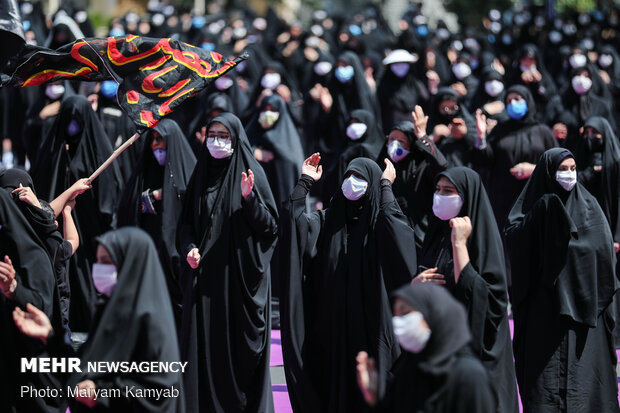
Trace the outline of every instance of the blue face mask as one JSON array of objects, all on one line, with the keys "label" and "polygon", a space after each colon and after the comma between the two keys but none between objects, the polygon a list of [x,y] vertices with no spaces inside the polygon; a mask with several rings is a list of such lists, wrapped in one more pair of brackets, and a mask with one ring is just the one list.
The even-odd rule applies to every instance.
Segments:
[{"label": "blue face mask", "polygon": [[164,149],[157,149],[153,151],[153,154],[156,160],[160,166],[164,166],[166,159],[166,152],[168,152]]},{"label": "blue face mask", "polygon": [[115,97],[117,92],[118,87],[118,83],[112,80],[107,80],[101,83],[101,92],[103,96],[110,99]]},{"label": "blue face mask", "polygon": [[353,78],[354,74],[354,70],[352,66],[348,65],[349,66],[342,66],[338,67],[335,71],[335,75],[338,80],[342,83],[346,83],[348,82]]},{"label": "blue face mask", "polygon": [[210,42],[203,42],[201,46],[204,50],[208,51],[212,51],[215,50],[215,44]]},{"label": "blue face mask", "polygon": [[524,100],[520,101],[515,101],[507,105],[506,110],[508,114],[511,118],[515,120],[519,120],[523,118],[528,112],[527,102]]},{"label": "blue face mask", "polygon": [[416,32],[419,37],[424,38],[429,34],[429,30],[427,26],[423,25],[416,27]]},{"label": "blue face mask", "polygon": [[125,34],[124,30],[119,28],[112,28],[109,33],[109,36],[115,37],[124,36]]},{"label": "blue face mask", "polygon": [[192,18],[192,26],[197,29],[200,29],[205,26],[206,22],[206,18],[202,16],[196,16]]}]

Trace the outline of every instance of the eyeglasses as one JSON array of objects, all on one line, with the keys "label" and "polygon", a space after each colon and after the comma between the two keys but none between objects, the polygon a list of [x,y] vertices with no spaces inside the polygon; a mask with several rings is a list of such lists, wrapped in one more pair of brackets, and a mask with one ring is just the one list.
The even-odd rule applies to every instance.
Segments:
[{"label": "eyeglasses", "polygon": [[220,142],[226,141],[231,139],[231,137],[229,133],[222,132],[224,133],[209,132],[207,136],[208,139],[213,139]]},{"label": "eyeglasses", "polygon": [[440,112],[444,114],[450,115],[454,115],[459,112],[459,107],[458,103],[453,105],[441,105],[439,108]]}]

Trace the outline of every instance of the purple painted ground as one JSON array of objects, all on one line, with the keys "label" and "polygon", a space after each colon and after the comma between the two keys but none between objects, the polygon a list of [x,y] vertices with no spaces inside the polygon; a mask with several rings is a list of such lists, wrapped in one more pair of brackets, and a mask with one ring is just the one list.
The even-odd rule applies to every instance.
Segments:
[{"label": "purple painted ground", "polygon": [[[292,413],[292,411],[286,385],[277,384],[272,386],[274,399],[275,411],[277,413]],[[280,366],[283,364],[281,343],[281,336],[279,330],[272,330],[271,359],[270,366]],[[513,321],[509,319],[511,338],[514,332]],[[519,407],[521,413],[522,411],[522,406],[519,398]],[[620,359],[620,350],[616,350],[618,358]],[[619,404],[620,402],[620,378],[619,380]]]}]

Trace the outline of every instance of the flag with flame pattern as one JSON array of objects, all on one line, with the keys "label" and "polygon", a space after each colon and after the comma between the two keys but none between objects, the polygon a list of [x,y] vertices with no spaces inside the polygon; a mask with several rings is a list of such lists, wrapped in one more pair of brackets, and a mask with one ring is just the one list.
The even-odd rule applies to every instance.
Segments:
[{"label": "flag with flame pattern", "polygon": [[138,126],[139,130],[154,127],[160,119],[170,113],[186,99],[200,92],[216,78],[225,73],[248,56],[243,55],[233,60],[225,60],[221,54],[212,52],[169,38],[158,39],[130,35],[123,37],[110,37],[106,39],[82,39],[55,50],[28,45],[3,68],[0,80],[0,86],[37,86],[60,79],[96,81],[113,80],[118,81],[117,102]]}]

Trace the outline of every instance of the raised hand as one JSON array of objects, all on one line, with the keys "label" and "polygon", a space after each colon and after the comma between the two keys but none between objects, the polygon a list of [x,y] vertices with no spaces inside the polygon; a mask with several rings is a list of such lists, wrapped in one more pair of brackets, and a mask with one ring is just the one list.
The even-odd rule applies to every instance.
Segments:
[{"label": "raised hand", "polygon": [[483,139],[481,138],[486,137],[487,129],[487,120],[485,115],[483,114],[481,109],[477,109],[476,112],[476,124],[478,136],[478,139]]},{"label": "raised hand", "polygon": [[458,244],[465,244],[467,240],[471,234],[472,230],[472,226],[470,218],[466,216],[467,217],[458,217],[452,218],[449,222],[450,226],[452,229],[451,237],[451,241],[453,245]]},{"label": "raised hand", "polygon": [[198,130],[195,134],[196,139],[200,142],[200,143],[202,146],[205,142],[207,133],[206,128],[206,126],[203,126],[199,132]]},{"label": "raised hand", "polygon": [[200,262],[201,257],[198,248],[194,248],[188,253],[187,257],[187,261],[190,266],[192,269],[196,269],[198,266]]},{"label": "raised hand", "polygon": [[252,191],[254,184],[254,175],[250,168],[249,170],[248,168],[248,173],[242,172],[241,189],[243,198],[247,198],[250,194]]},{"label": "raised hand", "polygon": [[74,199],[79,195],[83,193],[87,190],[92,188],[92,186],[89,182],[88,178],[81,178],[76,181],[71,187],[72,193],[70,200]]},{"label": "raised hand", "polygon": [[392,163],[389,159],[385,158],[384,161],[386,167],[382,174],[381,179],[388,179],[393,185],[396,176],[396,172],[394,167]]},{"label": "raised hand", "polygon": [[306,174],[313,178],[315,182],[321,179],[322,173],[322,166],[320,163],[321,157],[318,152],[313,154],[305,160],[302,166],[302,174]]},{"label": "raised hand", "polygon": [[15,287],[16,279],[15,281],[16,272],[8,255],[5,255],[4,262],[0,261],[0,289],[6,297],[11,297],[13,293],[11,290],[11,286]]},{"label": "raised hand", "polygon": [[30,187],[25,187],[20,183],[18,188],[17,188],[11,192],[18,195],[19,200],[37,207],[41,209],[41,205],[38,199]]},{"label": "raised hand", "polygon": [[426,130],[429,117],[425,115],[423,110],[421,106],[416,105],[412,113],[412,117],[414,125],[415,125],[414,132],[417,138],[419,139],[423,138],[426,134]]},{"label": "raised hand", "polygon": [[39,339],[45,343],[53,330],[49,319],[45,313],[37,308],[29,302],[26,307],[28,312],[24,312],[21,308],[15,307],[13,314],[13,318],[16,325],[21,332],[27,336]]},{"label": "raised hand", "polygon": [[365,351],[360,351],[356,357],[357,365],[357,377],[358,385],[367,403],[371,406],[377,404],[378,375],[374,359],[370,358]]}]

